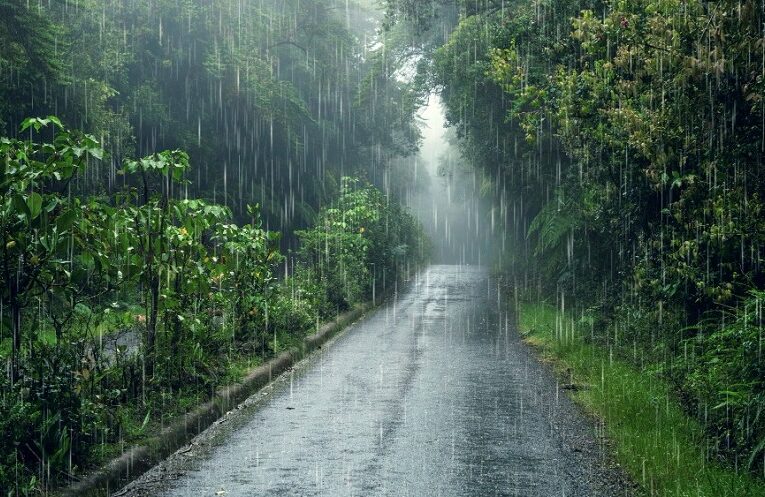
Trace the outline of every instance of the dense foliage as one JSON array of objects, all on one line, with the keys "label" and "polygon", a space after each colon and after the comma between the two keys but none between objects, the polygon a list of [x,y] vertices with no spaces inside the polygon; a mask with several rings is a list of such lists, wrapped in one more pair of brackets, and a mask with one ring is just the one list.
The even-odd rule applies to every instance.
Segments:
[{"label": "dense foliage", "polygon": [[319,284],[327,298],[320,307],[327,316],[348,309],[355,303],[367,297],[379,287],[385,289],[387,281],[395,284],[397,274],[407,274],[425,261],[428,253],[428,244],[422,233],[420,224],[400,206],[383,195],[381,191],[369,185],[359,185],[358,180],[343,177],[339,198],[329,207],[322,209],[313,228],[297,232],[301,242],[300,257],[304,270],[309,273],[312,280]]},{"label": "dense foliage", "polygon": [[2,0],[0,4],[0,131],[13,136],[16,124],[29,115],[54,114],[99,138],[111,152],[111,160],[94,166],[77,180],[79,190],[112,192],[120,187],[119,168],[124,157],[149,155],[165,149],[184,149],[196,165],[190,190],[231,208],[237,219],[246,219],[246,204],[260,203],[267,224],[284,230],[305,225],[329,197],[343,174],[379,179],[392,153],[412,151],[419,135],[411,117],[417,106],[407,85],[391,77],[395,67],[372,37],[376,14],[366,2],[327,0],[267,0],[247,3],[240,0],[188,1],[81,0],[76,2],[29,2]]},{"label": "dense foliage", "polygon": [[[505,226],[506,251],[500,262],[515,283],[565,305],[597,309],[604,321],[594,327],[593,338],[637,362],[659,370],[673,382],[687,409],[704,423],[710,436],[710,456],[725,457],[738,468],[765,470],[765,415],[762,346],[762,291],[765,287],[763,248],[765,240],[763,153],[765,149],[765,46],[763,2],[740,0],[704,1],[656,0],[432,1],[427,4],[452,3],[462,12],[459,25],[433,56],[432,83],[441,89],[450,121],[460,133],[463,153],[492,182],[495,213]],[[411,16],[406,2],[390,2],[397,18]],[[430,10],[416,10],[416,24]]]},{"label": "dense foliage", "polygon": [[[426,253],[419,225],[391,199],[365,181],[400,191],[405,178],[389,174],[391,162],[416,150],[419,134],[413,116],[421,97],[395,75],[402,61],[389,58],[374,34],[379,17],[370,1],[322,0],[104,1],[38,2],[0,0],[0,137],[0,178],[0,283],[0,358],[8,364],[0,385],[0,495],[46,490],[93,462],[107,458],[201,400],[246,367],[292,345],[323,320],[393,287]],[[56,118],[22,120],[28,116],[51,114],[83,131],[70,131]]]},{"label": "dense foliage", "polygon": [[278,249],[278,233],[263,228],[257,205],[248,207],[249,223],[235,224],[229,208],[187,196],[188,176],[193,176],[187,154],[177,150],[156,153],[137,160],[126,159],[120,171],[125,186],[107,195],[72,195],[72,184],[107,156],[93,136],[68,130],[55,118],[25,120],[21,130],[27,139],[0,138],[0,235],[2,239],[0,354],[8,372],[0,377],[0,484],[4,496],[38,492],[79,472],[87,463],[109,455],[210,394],[231,377],[232,366],[262,360],[296,343],[324,320],[393,286],[425,258],[423,234],[413,218],[377,189],[361,181],[344,178],[338,198],[320,212],[316,227],[304,231],[299,263],[284,280],[275,276],[284,259]]}]

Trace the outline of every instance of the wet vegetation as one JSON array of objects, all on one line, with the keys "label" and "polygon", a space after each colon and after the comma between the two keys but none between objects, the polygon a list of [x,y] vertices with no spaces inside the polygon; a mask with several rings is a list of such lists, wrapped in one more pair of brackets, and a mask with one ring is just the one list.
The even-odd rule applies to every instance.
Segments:
[{"label": "wet vegetation", "polygon": [[195,167],[190,174],[189,195],[197,193],[231,209],[236,216],[247,217],[247,203],[260,203],[266,225],[286,232],[295,225],[304,227],[337,188],[340,177],[365,175],[377,182],[389,157],[414,150],[419,135],[412,116],[418,102],[408,85],[390,76],[397,66],[387,59],[374,29],[379,16],[369,2],[351,2],[282,0],[158,1],[91,0],[35,4],[6,0],[0,4],[0,136],[16,136],[18,124],[30,116],[55,115],[71,127],[93,134],[109,153],[108,159],[91,167],[75,184],[82,190],[111,193],[122,186],[118,173],[125,158],[146,156],[159,151],[179,149],[189,154]]},{"label": "wet vegetation", "polygon": [[[432,62],[429,72],[433,85],[440,88],[450,122],[459,133],[463,155],[491,183],[492,215],[501,220],[499,268],[530,301],[544,300],[577,316],[584,312],[595,320],[584,338],[600,347],[602,357],[620,359],[665,381],[685,413],[696,419],[707,437],[697,448],[707,460],[722,461],[737,472],[765,473],[765,416],[763,338],[763,181],[765,44],[762,1],[513,1],[456,1],[460,22],[443,44],[431,46]],[[441,7],[455,2],[392,2],[393,18],[408,24],[412,33],[442,31]]]},{"label": "wet vegetation", "polygon": [[[431,94],[443,101],[453,152],[437,173],[460,186],[446,190],[482,198],[464,203],[467,229],[452,230],[440,253],[493,261],[518,301],[522,329],[582,379],[576,397],[603,418],[619,459],[649,494],[741,495],[759,490],[765,470],[765,359],[763,353],[765,206],[765,5],[755,0],[342,0],[174,0],[46,2],[0,1],[0,137],[0,283],[0,357],[7,363],[0,396],[0,494],[33,494],[75,477],[84,467],[115,454],[257,363],[290,346],[326,319],[389,290],[426,260],[429,246],[417,221],[400,203],[422,188],[413,157],[420,141],[417,112]],[[647,403],[659,426],[650,439],[634,435],[649,429]]]},{"label": "wet vegetation", "polygon": [[544,358],[554,364],[561,379],[560,388],[597,417],[596,434],[602,443],[611,449],[617,462],[623,466],[647,495],[675,496],[765,496],[765,484],[750,472],[734,470],[718,463],[705,448],[711,448],[706,441],[702,422],[686,414],[670,383],[650,367],[641,367],[629,358],[622,358],[593,342],[594,318],[591,314],[572,314],[553,305],[526,300],[518,304],[519,329],[526,341],[540,350]]},{"label": "wet vegetation", "polygon": [[[298,232],[302,247],[289,263],[278,249],[278,233],[265,230],[257,206],[249,206],[247,223],[235,224],[230,208],[180,196],[189,173],[188,155],[176,150],[124,162],[125,188],[111,195],[77,196],[69,194],[70,183],[86,171],[87,164],[106,155],[92,136],[69,131],[54,118],[25,120],[21,131],[54,136],[51,142],[2,139],[0,153],[5,159],[2,177],[3,310],[2,356],[8,360],[8,373],[2,384],[2,469],[0,483],[12,493],[24,493],[71,476],[89,460],[140,438],[151,421],[162,422],[231,379],[230,368],[243,361],[267,358],[296,343],[326,320],[386,290],[423,262],[428,251],[418,223],[372,185],[345,177],[335,200],[320,210],[314,226]],[[276,278],[282,263],[287,264],[285,278]]]},{"label": "wet vegetation", "polygon": [[91,2],[29,4],[0,0],[0,128],[0,224],[1,248],[0,357],[6,366],[0,382],[0,495],[37,495],[80,476],[85,469],[118,454],[193,407],[261,361],[296,344],[326,321],[364,301],[381,298],[426,260],[429,248],[419,224],[390,193],[373,186],[389,158],[411,153],[419,137],[413,118],[417,96],[391,74],[380,47],[363,36],[374,32],[375,13],[362,5],[319,1]]}]

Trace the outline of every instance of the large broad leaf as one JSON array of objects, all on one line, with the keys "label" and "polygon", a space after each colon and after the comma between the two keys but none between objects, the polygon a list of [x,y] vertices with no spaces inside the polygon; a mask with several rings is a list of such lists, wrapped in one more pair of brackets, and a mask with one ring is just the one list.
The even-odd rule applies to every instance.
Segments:
[{"label": "large broad leaf", "polygon": [[44,207],[45,211],[49,213],[54,211],[57,206],[59,202],[59,199],[55,197],[51,197],[53,198],[49,198],[45,206]]},{"label": "large broad leaf", "polygon": [[184,171],[185,173],[185,168],[177,166],[174,166],[172,170],[172,178],[175,182],[179,182],[183,179]]},{"label": "large broad leaf", "polygon": [[62,123],[58,117],[52,115],[48,115],[50,116],[47,116],[47,120],[55,125],[58,129],[63,129],[64,127]]},{"label": "large broad leaf", "polygon": [[99,147],[92,147],[88,149],[88,153],[93,157],[99,160],[102,160],[104,155],[104,150]]},{"label": "large broad leaf", "polygon": [[73,209],[69,209],[57,218],[56,222],[56,226],[59,233],[61,233],[70,229],[76,219],[77,211]]},{"label": "large broad leaf", "polygon": [[26,202],[22,196],[18,194],[13,196],[13,207],[17,214],[24,218],[28,221],[31,220],[31,213],[29,208]]},{"label": "large broad leaf", "polygon": [[40,194],[34,192],[30,194],[27,200],[27,204],[29,211],[30,215],[30,219],[36,219],[39,215],[42,209],[43,200]]},{"label": "large broad leaf", "polygon": [[51,122],[47,119],[37,118],[27,118],[21,123],[20,131],[23,132],[32,127],[38,132],[43,126],[45,126]]}]

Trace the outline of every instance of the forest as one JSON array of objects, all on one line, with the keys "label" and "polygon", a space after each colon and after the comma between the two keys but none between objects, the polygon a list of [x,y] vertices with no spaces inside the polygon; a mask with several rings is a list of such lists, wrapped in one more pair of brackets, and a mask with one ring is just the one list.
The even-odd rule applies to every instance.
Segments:
[{"label": "forest", "polygon": [[760,480],[765,477],[765,367],[763,327],[765,294],[765,2],[752,0],[209,0],[94,0],[35,2],[0,0],[0,285],[0,354],[7,371],[0,379],[0,495],[42,495],[76,478],[240,377],[245,370],[296,344],[326,320],[391,290],[429,262],[430,242],[404,199],[418,186],[410,161],[420,146],[418,111],[432,94],[441,97],[459,159],[473,172],[486,208],[474,213],[492,233],[491,269],[515,300],[552,307],[556,327],[575,330],[608,361],[619,360],[669,385],[669,395],[702,430],[702,459]]},{"label": "forest", "polygon": [[[525,299],[549,302],[583,325],[587,341],[601,346],[611,358],[618,357],[669,382],[674,396],[705,429],[705,457],[761,476],[765,474],[765,360],[763,356],[764,248],[765,142],[765,4],[760,1],[641,0],[637,1],[480,0],[456,2],[404,0],[388,4],[388,18],[405,26],[430,56],[422,77],[441,93],[465,159],[491,184],[492,214],[500,219],[498,268]],[[442,27],[452,25],[455,8],[459,22],[444,41]]]},{"label": "forest", "polygon": [[342,9],[326,1],[56,2],[32,5],[15,0],[0,0],[0,131],[0,234],[2,241],[0,353],[7,370],[0,380],[0,487],[2,495],[38,495],[76,478],[82,471],[107,460],[213,394],[218,387],[237,380],[246,369],[294,345],[328,319],[390,289],[427,259],[428,245],[416,220],[388,193],[376,187],[390,158],[413,150],[419,135],[412,118],[418,95],[392,76],[394,68],[363,34],[376,15],[362,4]]}]

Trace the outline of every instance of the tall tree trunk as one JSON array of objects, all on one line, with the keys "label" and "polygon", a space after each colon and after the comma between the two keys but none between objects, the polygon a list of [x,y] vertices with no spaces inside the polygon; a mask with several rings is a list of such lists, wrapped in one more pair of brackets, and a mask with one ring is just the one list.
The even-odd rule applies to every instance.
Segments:
[{"label": "tall tree trunk", "polygon": [[159,291],[159,278],[155,273],[150,280],[150,297],[149,314],[146,321],[147,331],[146,349],[145,354],[146,374],[149,378],[153,377],[156,355],[156,335],[158,311]]},{"label": "tall tree trunk", "polygon": [[12,347],[11,362],[11,385],[13,385],[19,380],[19,369],[21,346],[21,306],[19,302],[16,282],[12,282],[11,285],[10,305],[11,309]]},{"label": "tall tree trunk", "polygon": [[10,255],[8,252],[8,238],[5,231],[3,231],[2,247],[3,251],[3,275],[6,287],[8,298],[7,302],[11,315],[11,327],[12,337],[10,373],[10,379],[12,386],[18,380],[19,368],[19,358],[21,346],[21,307],[18,298],[18,281],[16,276],[12,273],[10,265]]}]

